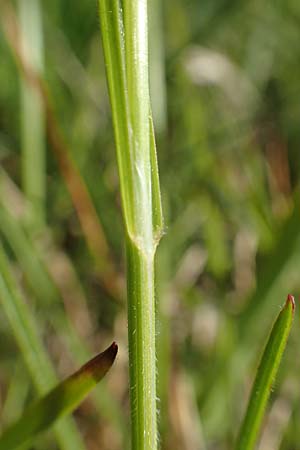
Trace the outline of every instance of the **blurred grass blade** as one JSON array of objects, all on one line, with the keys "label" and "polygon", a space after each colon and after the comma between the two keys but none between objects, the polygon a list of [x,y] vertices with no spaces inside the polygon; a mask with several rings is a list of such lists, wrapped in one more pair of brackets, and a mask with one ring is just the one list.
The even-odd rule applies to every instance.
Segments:
[{"label": "blurred grass blade", "polygon": [[42,106],[45,112],[46,128],[47,137],[69,193],[76,211],[86,241],[91,254],[93,256],[99,272],[103,285],[113,298],[118,298],[120,293],[115,281],[119,277],[114,265],[102,226],[86,184],[72,156],[72,153],[66,141],[56,116],[50,91],[46,82],[39,74],[26,58],[26,56],[22,50],[18,37],[20,33],[19,26],[12,7],[8,3],[4,3],[2,16],[4,17],[3,26],[7,41],[10,46],[18,68],[20,73],[32,91],[39,96]]},{"label": "blurred grass blade", "polygon": [[273,327],[268,341],[262,357],[252,389],[246,414],[240,430],[239,436],[237,441],[236,450],[253,450],[261,427],[265,409],[271,391],[272,385],[277,373],[279,366],[287,341],[290,332],[293,319],[295,306],[294,298],[289,294],[287,300],[278,317]]},{"label": "blurred grass blade", "polygon": [[[25,230],[20,220],[16,220],[9,210],[2,203],[5,192],[5,185],[2,172],[0,172],[0,185],[2,194],[0,194],[0,230],[6,238],[7,243],[15,255],[17,260],[21,267],[32,293],[33,293],[38,300],[39,306],[43,306],[41,312],[51,324],[58,335],[63,335],[67,346],[74,357],[76,362],[80,363],[90,357],[90,351],[81,338],[77,328],[69,318],[62,310],[63,300],[61,291],[59,292],[55,284],[46,264],[51,264],[49,250],[46,251],[47,259],[43,259],[42,250],[37,244]],[[115,400],[112,399],[104,383],[101,383],[93,399],[97,408],[102,416],[108,420],[116,424],[116,430],[122,431],[123,436],[127,435],[126,427],[123,422],[119,407]],[[6,200],[13,202],[13,198],[6,196]],[[51,314],[48,314],[49,307],[51,307]]]},{"label": "blurred grass blade", "polygon": [[[20,72],[20,110],[22,157],[22,182],[25,194],[29,202],[29,211],[27,211],[27,218],[31,226],[37,230],[45,223],[46,179],[45,164],[45,119],[44,108],[39,94],[27,81]],[[41,74],[43,70],[43,32],[41,4],[39,0],[19,0],[18,4],[19,8],[20,34],[20,46],[27,64],[31,65],[35,73]]]},{"label": "blurred grass blade", "polygon": [[11,450],[19,447],[20,445],[33,438],[42,431],[48,428],[58,419],[74,410],[95,385],[101,380],[110,368],[114,361],[118,350],[116,343],[112,343],[112,345],[87,363],[71,376],[64,381],[33,405],[26,410],[20,419],[5,431],[0,438],[0,450]]},{"label": "blurred grass blade", "polygon": [[[297,191],[294,200],[294,206],[290,216],[286,220],[282,226],[277,239],[276,244],[271,253],[263,258],[261,265],[258,269],[255,291],[249,300],[247,306],[243,312],[241,318],[239,325],[243,345],[252,345],[252,337],[254,332],[259,337],[262,329],[262,325],[258,318],[261,315],[268,315],[275,306],[274,297],[274,291],[279,295],[286,289],[286,283],[292,283],[290,275],[292,267],[296,267],[299,262],[300,234],[300,210],[298,206],[300,199]],[[295,288],[298,288],[296,283]]]},{"label": "blurred grass blade", "polygon": [[2,403],[2,406],[0,414],[0,420],[3,428],[7,427],[11,423],[17,420],[21,415],[24,409],[25,402],[28,397],[29,390],[30,386],[30,380],[24,376],[24,365],[20,363],[20,358],[17,358],[13,372],[10,378],[6,393]]},{"label": "blurred grass blade", "polygon": [[[57,382],[55,372],[53,368],[49,357],[43,345],[38,326],[29,306],[24,300],[21,294],[20,290],[11,273],[9,262],[0,241],[0,300],[9,323],[13,331],[14,336],[21,350],[23,358],[36,388],[40,395],[44,394]],[[59,445],[62,450],[84,450],[84,444],[72,418],[66,418],[55,425],[55,432]]]},{"label": "blurred grass blade", "polygon": [[47,272],[32,240],[25,231],[20,220],[17,220],[3,204],[1,194],[0,197],[0,233],[6,238],[7,242],[17,258],[19,264],[23,270],[30,287],[40,301],[43,306],[46,307],[57,305],[59,296],[57,289],[52,282],[48,272]]}]

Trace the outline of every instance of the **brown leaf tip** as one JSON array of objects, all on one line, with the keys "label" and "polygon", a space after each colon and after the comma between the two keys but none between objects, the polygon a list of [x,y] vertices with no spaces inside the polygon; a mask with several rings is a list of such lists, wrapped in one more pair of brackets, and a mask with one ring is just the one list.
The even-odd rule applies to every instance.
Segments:
[{"label": "brown leaf tip", "polygon": [[286,302],[286,306],[288,306],[290,304],[292,307],[293,312],[295,309],[295,301],[294,296],[293,296],[290,294],[288,294]]},{"label": "brown leaf tip", "polygon": [[102,378],[111,367],[116,357],[118,350],[118,345],[114,341],[108,348],[101,353],[97,355],[80,368],[77,374],[84,374],[91,373],[94,378],[98,380]]}]

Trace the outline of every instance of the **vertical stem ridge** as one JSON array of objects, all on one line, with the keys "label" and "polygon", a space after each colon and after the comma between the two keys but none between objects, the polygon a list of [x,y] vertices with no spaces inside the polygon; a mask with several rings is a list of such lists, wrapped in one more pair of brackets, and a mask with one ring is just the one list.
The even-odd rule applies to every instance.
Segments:
[{"label": "vertical stem ridge", "polygon": [[132,425],[132,448],[135,450],[155,450],[157,446],[156,403],[156,367],[155,344],[155,315],[154,292],[154,262],[153,257],[148,257],[127,238],[128,290],[128,327],[130,362],[130,386]]}]

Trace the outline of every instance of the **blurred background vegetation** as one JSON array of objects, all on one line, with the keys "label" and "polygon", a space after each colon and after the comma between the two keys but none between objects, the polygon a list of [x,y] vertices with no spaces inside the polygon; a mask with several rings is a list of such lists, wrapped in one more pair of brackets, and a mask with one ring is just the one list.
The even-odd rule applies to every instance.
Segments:
[{"label": "blurred background vegetation", "polygon": [[[299,185],[300,179],[300,62],[300,3],[295,0],[279,2],[208,0],[150,0],[150,38],[151,86],[166,227],[166,232],[157,253],[157,329],[160,439],[163,450],[229,450],[238,429],[257,362],[272,323],[288,293],[299,294],[300,236]],[[118,359],[108,377],[81,406],[74,416],[86,449],[123,450],[129,448],[128,423],[129,419],[127,339],[123,236],[116,159],[98,22],[96,1],[42,0],[2,1],[0,39],[0,235],[15,287],[28,307],[58,377],[62,378],[115,339],[120,347]],[[298,331],[296,323],[272,398],[260,446],[261,450],[300,450],[299,372],[300,366],[297,350]],[[35,386],[42,391],[43,371],[35,380],[13,320],[1,305],[0,312],[0,416],[2,428],[19,416],[24,407],[36,397]],[[34,449],[58,449],[52,432],[35,442]]]}]

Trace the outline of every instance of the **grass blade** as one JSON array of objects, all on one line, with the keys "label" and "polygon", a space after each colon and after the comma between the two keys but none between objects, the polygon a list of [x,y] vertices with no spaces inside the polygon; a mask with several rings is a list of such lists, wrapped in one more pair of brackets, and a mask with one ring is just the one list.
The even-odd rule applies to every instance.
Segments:
[{"label": "grass blade", "polygon": [[[0,300],[13,332],[15,338],[21,350],[25,362],[32,379],[39,393],[43,394],[56,383],[56,377],[50,360],[43,346],[38,327],[29,307],[24,301],[11,273],[8,259],[0,242]],[[82,450],[85,448],[74,422],[69,418],[65,418],[62,422],[58,423],[55,427],[57,439],[62,450]]]},{"label": "grass blade", "polygon": [[19,264],[24,271],[27,280],[32,290],[41,301],[44,307],[54,306],[58,304],[59,293],[53,284],[49,275],[45,269],[40,257],[32,241],[24,229],[22,225],[3,204],[2,199],[0,194],[0,231],[15,254]]},{"label": "grass blade", "polygon": [[263,354],[251,392],[247,410],[244,420],[242,424],[236,446],[236,450],[250,450],[254,448],[262,423],[263,417],[274,379],[275,379],[279,366],[287,341],[291,328],[295,307],[294,298],[289,294],[287,300],[278,317],[272,329],[270,336]]},{"label": "grass blade", "polygon": [[[51,259],[47,250],[47,259],[43,258],[42,247],[39,247],[38,242],[34,241],[30,235],[29,231],[26,233],[21,221],[16,219],[3,203],[6,194],[6,206],[10,201],[13,205],[14,198],[7,195],[4,174],[0,173],[0,184],[3,192],[0,196],[0,230],[6,238],[7,243],[12,250],[24,274],[32,293],[38,301],[39,308],[42,306],[41,313],[52,325],[58,335],[63,336],[67,347],[73,356],[76,363],[79,364],[90,357],[90,351],[80,336],[78,328],[74,327],[72,320],[62,309],[63,305],[62,290],[58,291],[57,287],[50,272]],[[102,382],[94,396],[93,400],[97,409],[101,415],[111,422],[115,423],[116,427],[125,439],[127,432],[119,406],[116,401],[112,399],[104,382]],[[48,313],[51,306],[51,314]]]},{"label": "grass blade", "polygon": [[300,198],[296,194],[294,200],[294,207],[290,215],[283,224],[278,236],[276,244],[272,252],[263,259],[258,271],[256,286],[256,290],[248,301],[248,305],[243,312],[240,321],[241,338],[243,341],[243,345],[251,344],[253,333],[257,332],[258,317],[262,314],[269,314],[272,309],[275,305],[273,300],[274,296],[274,292],[281,293],[286,285],[286,278],[292,265],[298,265],[300,238],[300,212],[298,207]]},{"label": "grass blade", "polygon": [[132,235],[134,234],[134,218],[131,206],[131,199],[133,196],[132,163],[130,159],[131,147],[130,129],[128,122],[125,118],[129,117],[128,94],[126,84],[125,53],[123,14],[121,6],[119,1],[103,0],[99,0],[99,14],[103,48],[104,52],[111,106],[114,128],[117,153],[122,201],[123,213],[127,231]]},{"label": "grass blade", "polygon": [[16,448],[30,439],[34,438],[37,434],[51,426],[58,419],[74,410],[95,385],[102,379],[114,362],[118,349],[117,345],[114,342],[109,348],[92,359],[71,376],[57,386],[35,404],[28,408],[19,420],[7,429],[0,438],[0,450],[11,450]]},{"label": "grass blade", "polygon": [[118,298],[120,294],[118,287],[115,284],[115,280],[119,278],[118,274],[114,266],[104,232],[85,182],[72,157],[72,154],[57,120],[50,91],[46,82],[39,74],[26,58],[20,44],[18,37],[20,33],[19,26],[12,7],[5,3],[2,11],[3,25],[7,41],[10,47],[19,71],[27,84],[29,89],[38,97],[45,112],[46,130],[47,137],[61,173],[73,203],[87,243],[90,252],[96,262],[103,285],[113,298]]},{"label": "grass blade", "polygon": [[164,230],[164,224],[162,208],[160,187],[157,157],[155,135],[152,115],[150,112],[150,122],[149,126],[150,130],[150,156],[151,166],[152,188],[152,201],[153,217],[153,221],[154,245],[158,245],[159,242]]},{"label": "grass blade", "polygon": [[[45,222],[46,183],[45,128],[45,119],[44,108],[40,96],[33,87],[28,84],[20,72],[20,105],[21,109],[20,114],[22,145],[22,182],[25,194],[29,202],[28,223],[37,231]],[[33,70],[37,73],[42,73],[43,69],[43,33],[41,4],[39,0],[19,0],[20,36],[20,45],[28,63],[32,65]]]}]

